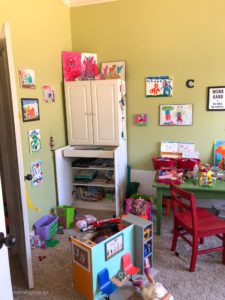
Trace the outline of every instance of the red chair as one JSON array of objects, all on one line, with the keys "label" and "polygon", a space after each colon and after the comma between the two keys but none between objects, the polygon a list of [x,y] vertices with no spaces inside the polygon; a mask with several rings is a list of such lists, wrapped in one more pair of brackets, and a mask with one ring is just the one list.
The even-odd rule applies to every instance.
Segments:
[{"label": "red chair", "polygon": [[[189,271],[194,272],[197,259],[198,254],[199,255],[217,251],[223,251],[222,261],[225,265],[225,222],[220,219],[213,214],[202,208],[196,208],[196,203],[195,199],[194,194],[177,187],[172,184],[170,186],[171,196],[173,201],[174,223],[173,236],[171,250],[175,252],[178,237],[180,237],[192,247],[192,254],[190,266]],[[222,245],[217,247],[201,250],[199,250],[199,243],[203,243],[205,237],[216,236],[222,240]],[[192,236],[192,240],[188,239],[186,236],[187,234]]]},{"label": "red chair", "polygon": [[140,268],[137,267],[132,264],[130,253],[129,252],[125,254],[122,257],[122,261],[123,271],[127,274],[131,276],[130,281],[133,281],[132,276],[135,275],[140,272]]}]

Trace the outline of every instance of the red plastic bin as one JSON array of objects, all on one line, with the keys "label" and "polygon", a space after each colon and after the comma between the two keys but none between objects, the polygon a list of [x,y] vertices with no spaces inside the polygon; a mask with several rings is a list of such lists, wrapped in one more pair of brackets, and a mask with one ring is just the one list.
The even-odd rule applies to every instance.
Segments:
[{"label": "red plastic bin", "polygon": [[201,162],[201,160],[200,159],[190,158],[178,158],[177,161],[177,168],[182,169],[193,171],[194,166],[197,164],[199,166]]},{"label": "red plastic bin", "polygon": [[154,170],[160,170],[162,168],[173,168],[175,166],[176,160],[172,158],[164,157],[152,157],[152,161]]}]

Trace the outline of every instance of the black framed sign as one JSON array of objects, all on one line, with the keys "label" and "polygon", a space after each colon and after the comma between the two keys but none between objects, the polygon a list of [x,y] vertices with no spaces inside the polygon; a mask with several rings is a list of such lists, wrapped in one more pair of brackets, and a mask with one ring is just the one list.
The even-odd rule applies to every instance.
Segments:
[{"label": "black framed sign", "polygon": [[210,111],[225,111],[225,86],[218,86],[216,87],[208,87],[208,93],[207,110]]},{"label": "black framed sign", "polygon": [[105,243],[105,259],[107,260],[109,259],[124,249],[123,234],[122,232],[121,234],[120,234],[109,241]]}]

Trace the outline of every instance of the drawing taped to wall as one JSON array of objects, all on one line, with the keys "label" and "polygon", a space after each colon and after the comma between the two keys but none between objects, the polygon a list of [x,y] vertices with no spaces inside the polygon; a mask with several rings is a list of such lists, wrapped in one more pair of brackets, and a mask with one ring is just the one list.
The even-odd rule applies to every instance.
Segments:
[{"label": "drawing taped to wall", "polygon": [[41,150],[41,144],[40,129],[35,129],[28,131],[29,143],[30,152],[31,154],[35,152],[37,152]]},{"label": "drawing taped to wall", "polygon": [[192,104],[180,104],[178,105],[160,105],[160,125],[167,126],[188,126],[192,125]]},{"label": "drawing taped to wall", "polygon": [[125,80],[125,61],[119,61],[115,62],[106,62],[101,64],[101,73],[102,79],[116,79],[120,78],[123,80]]},{"label": "drawing taped to wall", "polygon": [[36,88],[35,78],[35,74],[34,70],[22,68],[19,69],[20,86],[23,88],[28,88],[32,89]]},{"label": "drawing taped to wall", "polygon": [[171,97],[173,94],[173,80],[171,76],[151,76],[146,78],[146,97]]},{"label": "drawing taped to wall", "polygon": [[140,114],[136,114],[135,117],[135,122],[137,126],[147,126],[148,122],[148,115],[143,113],[138,113]]},{"label": "drawing taped to wall", "polygon": [[32,179],[31,184],[32,186],[36,186],[41,183],[43,182],[43,176],[42,165],[42,161],[40,160],[38,160],[32,163],[31,164],[31,171]]},{"label": "drawing taped to wall", "polygon": [[54,88],[48,85],[44,85],[43,87],[42,85],[42,92],[43,102],[46,103],[50,103],[55,102],[55,92]]}]

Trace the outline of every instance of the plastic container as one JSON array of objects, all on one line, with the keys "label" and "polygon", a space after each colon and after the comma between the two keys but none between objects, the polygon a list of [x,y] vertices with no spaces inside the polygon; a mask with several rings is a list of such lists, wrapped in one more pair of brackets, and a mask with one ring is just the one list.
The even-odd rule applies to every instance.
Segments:
[{"label": "plastic container", "polygon": [[176,160],[172,158],[162,157],[152,157],[153,168],[156,170],[158,170],[162,168],[173,168],[175,166],[176,162]]},{"label": "plastic container", "polygon": [[190,158],[178,158],[177,161],[177,168],[193,171],[195,165],[199,166],[201,162],[201,160],[200,159]]},{"label": "plastic container", "polygon": [[59,216],[58,222],[59,226],[63,226],[64,229],[67,229],[72,227],[74,222],[74,207],[70,206],[62,205],[63,206],[59,206],[56,208],[57,214],[58,218]]},{"label": "plastic container", "polygon": [[48,216],[44,216],[35,223],[34,224],[35,230],[35,234],[41,236],[39,237],[43,240],[48,240],[50,239],[56,234],[58,226],[58,217],[56,216],[46,215]]}]

